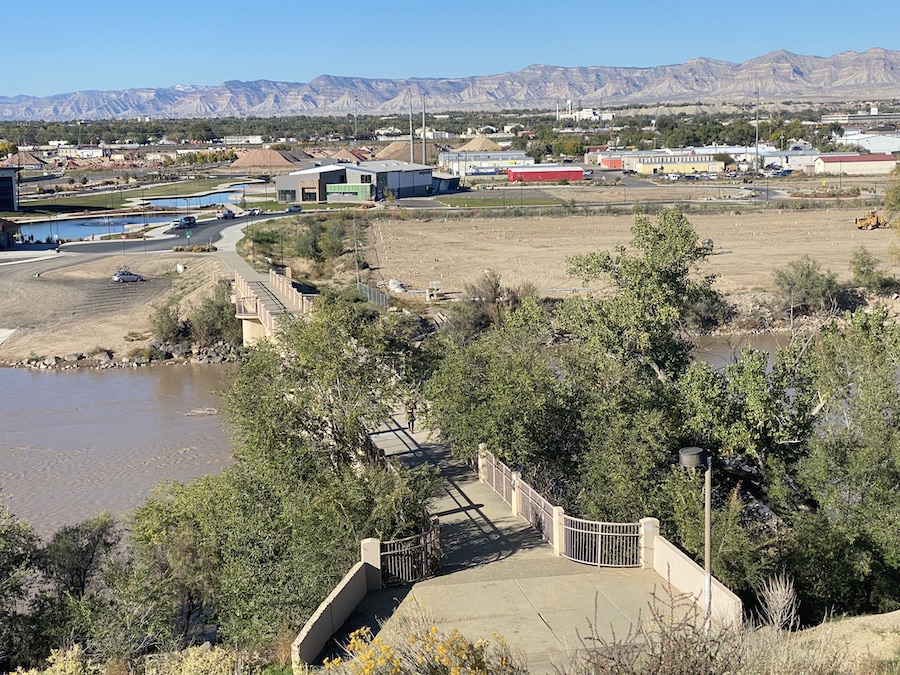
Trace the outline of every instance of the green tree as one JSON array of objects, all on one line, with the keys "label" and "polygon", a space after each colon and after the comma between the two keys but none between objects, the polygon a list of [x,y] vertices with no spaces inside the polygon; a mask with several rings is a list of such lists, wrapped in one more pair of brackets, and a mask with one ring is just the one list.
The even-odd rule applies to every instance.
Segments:
[{"label": "green tree", "polygon": [[883,269],[878,266],[879,261],[863,246],[859,245],[854,248],[850,263],[850,270],[851,280],[854,285],[873,293],[881,292],[893,284],[893,280],[888,277]]},{"label": "green tree", "polygon": [[534,300],[527,300],[520,309],[512,312],[505,323],[494,327],[469,343],[453,335],[446,339],[445,356],[426,386],[425,393],[431,404],[429,418],[460,456],[470,458],[475,456],[481,443],[506,463],[527,463],[533,472],[544,462],[555,461],[566,454],[565,447],[573,442],[576,438],[563,387],[541,352],[550,330],[543,313]]},{"label": "green tree", "polygon": [[559,317],[564,327],[588,343],[598,353],[606,353],[624,362],[633,360],[650,369],[662,380],[682,371],[688,363],[691,345],[684,333],[688,309],[717,294],[712,288],[713,276],[697,277],[691,274],[710,252],[698,244],[697,234],[682,212],[676,209],[659,212],[655,223],[646,216],[638,215],[633,226],[631,247],[637,254],[620,245],[613,252],[603,251],[576,256],[569,260],[569,273],[583,278],[586,284],[604,276],[613,288],[608,296],[573,296],[565,301]]},{"label": "green tree", "polygon": [[[900,521],[900,506],[895,496],[900,481],[900,431],[896,423],[900,416],[900,331],[882,308],[868,313],[859,312],[847,317],[842,325],[834,324],[826,328],[809,354],[814,374],[813,384],[821,402],[807,456],[800,461],[798,480],[818,514],[816,523],[825,518],[834,543],[843,542],[845,553],[836,557],[828,566],[840,564],[837,557],[851,558],[855,561],[848,571],[855,583],[834,584],[831,589],[834,611],[887,611],[900,607],[900,548],[896,534]],[[810,561],[821,560],[827,550],[822,547]],[[806,521],[800,516],[797,526],[801,535]],[[825,575],[845,572],[827,568]],[[813,596],[821,603],[826,598],[821,594]],[[804,565],[806,575],[813,575],[813,570]],[[802,586],[803,592],[812,592],[809,586]]]},{"label": "green tree", "polygon": [[18,146],[14,143],[10,141],[6,140],[0,140],[0,157],[6,157],[14,154],[18,152]]},{"label": "green tree", "polygon": [[884,208],[888,213],[890,217],[895,218],[900,217],[900,171],[896,168],[891,171],[892,181],[882,200],[882,204]]},{"label": "green tree", "polygon": [[823,272],[818,262],[806,255],[801,259],[790,262],[783,268],[776,269],[773,278],[774,284],[788,310],[801,312],[834,309],[840,307],[844,301],[844,289],[838,284],[836,275],[828,270]]},{"label": "green tree", "polygon": [[[215,287],[211,296],[204,298],[190,314],[188,322],[192,339],[202,344],[211,344],[219,339],[235,346],[242,342],[242,329],[240,320],[235,317],[234,306],[231,300],[231,290],[229,282],[221,281]],[[171,319],[177,318],[177,306],[167,311],[164,307],[154,313],[154,326],[158,333],[167,332],[171,335],[177,323]]]},{"label": "green tree", "polygon": [[399,318],[380,314],[368,305],[325,295],[319,297],[309,321],[287,321],[273,338],[251,348],[228,394],[230,416],[237,429],[235,456],[290,475],[309,476],[326,467],[333,470],[362,459],[372,450],[367,434],[389,419],[392,412],[407,402],[416,379],[417,355],[397,332]]},{"label": "green tree", "polygon": [[28,524],[15,518],[4,504],[0,501],[0,669],[11,670],[15,665],[15,658],[20,654],[27,639],[26,618],[20,612],[22,602],[26,599],[30,585],[34,579],[34,568],[37,545],[36,535]]}]

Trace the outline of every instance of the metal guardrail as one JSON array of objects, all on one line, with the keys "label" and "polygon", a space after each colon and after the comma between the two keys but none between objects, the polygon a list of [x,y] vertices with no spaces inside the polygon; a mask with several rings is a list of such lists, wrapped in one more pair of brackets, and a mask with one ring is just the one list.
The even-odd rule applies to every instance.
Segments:
[{"label": "metal guardrail", "polygon": [[573,561],[602,567],[640,567],[640,535],[638,523],[612,523],[591,521],[564,515],[563,521],[565,544],[563,548],[563,556]]},{"label": "metal guardrail", "polygon": [[518,484],[519,504],[519,514],[552,545],[555,545],[556,531],[554,524],[554,505],[541,495],[524,481],[519,480]]},{"label": "metal guardrail", "polygon": [[357,282],[357,290],[361,296],[365,298],[369,302],[385,310],[390,307],[390,298],[384,293],[362,282]]},{"label": "metal guardrail", "polygon": [[381,572],[383,585],[391,585],[412,584],[435,575],[439,571],[441,556],[439,520],[434,518],[428,531],[401,539],[381,542]]},{"label": "metal guardrail", "polygon": [[[507,466],[487,451],[482,451],[481,480],[487,484],[508,504],[514,507],[514,513],[524,519],[563,556],[576,562],[602,567],[641,567],[641,540],[639,523],[610,523],[586,520],[566,515],[562,508],[555,506],[534,489]],[[563,540],[557,542],[557,535]]]},{"label": "metal guardrail", "polygon": [[484,480],[507,504],[512,505],[513,480],[511,469],[501,462],[497,460],[489,453],[485,453],[487,471]]}]

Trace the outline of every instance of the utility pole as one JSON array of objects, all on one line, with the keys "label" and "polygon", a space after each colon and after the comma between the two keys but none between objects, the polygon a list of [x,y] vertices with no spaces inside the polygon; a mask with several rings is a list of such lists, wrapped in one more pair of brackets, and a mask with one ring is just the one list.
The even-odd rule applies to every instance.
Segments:
[{"label": "utility pole", "polygon": [[410,160],[410,164],[414,163],[414,147],[413,124],[413,113],[412,94],[410,88],[409,93],[409,138]]},{"label": "utility pole", "polygon": [[422,157],[421,162],[424,166],[426,163],[426,135],[425,131],[426,117],[425,96],[423,92],[422,97]]},{"label": "utility pole", "polygon": [[754,170],[758,170],[760,168],[759,153],[759,107],[760,93],[759,86],[757,86],[756,116],[756,130],[755,134],[756,148],[756,158]]}]

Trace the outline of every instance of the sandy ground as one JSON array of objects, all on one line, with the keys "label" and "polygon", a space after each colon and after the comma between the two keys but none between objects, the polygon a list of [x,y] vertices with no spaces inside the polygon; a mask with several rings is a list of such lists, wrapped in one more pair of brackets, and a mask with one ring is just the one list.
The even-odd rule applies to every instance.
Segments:
[{"label": "sandy ground", "polygon": [[[425,289],[432,280],[440,282],[442,291],[455,294],[488,269],[498,272],[506,285],[515,286],[529,281],[547,295],[583,286],[582,280],[566,273],[566,258],[574,255],[628,244],[633,215],[552,217],[532,219],[434,219],[427,223],[407,220],[377,221],[370,230],[367,254],[376,280],[398,279],[412,289]],[[729,295],[770,288],[773,270],[807,254],[844,279],[849,278],[848,268],[854,247],[864,245],[890,272],[900,273],[900,266],[888,262],[889,244],[900,242],[894,230],[860,231],[852,224],[855,217],[862,214],[853,209],[735,212],[712,215],[688,215],[700,238],[714,240],[714,252],[702,272],[718,275],[717,288]]]},{"label": "sandy ground", "polygon": [[[52,260],[0,266],[0,329],[16,329],[0,346],[0,361],[17,361],[31,356],[60,356],[100,348],[112,350],[119,356],[146,345],[151,335],[150,313],[154,307],[173,295],[182,298],[181,303],[185,307],[206,293],[224,268],[218,258],[198,255],[162,253],[127,257],[115,256],[106,257],[62,254]],[[147,277],[145,282],[118,284],[111,281],[111,276],[123,262],[133,271]],[[178,263],[186,267],[183,274],[176,273]]]}]

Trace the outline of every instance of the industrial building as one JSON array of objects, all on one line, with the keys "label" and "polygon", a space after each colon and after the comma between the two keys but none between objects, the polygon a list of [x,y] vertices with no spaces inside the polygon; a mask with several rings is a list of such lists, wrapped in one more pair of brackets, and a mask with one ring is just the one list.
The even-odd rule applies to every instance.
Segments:
[{"label": "industrial building", "polygon": [[18,200],[16,175],[19,168],[13,167],[0,168],[0,212],[11,212],[18,211]]},{"label": "industrial building", "polygon": [[501,174],[508,168],[512,166],[529,166],[534,165],[534,159],[526,155],[525,150],[467,151],[455,151],[441,152],[438,157],[440,167],[452,174],[459,176]]},{"label": "industrial building", "polygon": [[334,164],[310,168],[275,177],[277,200],[284,203],[309,202],[359,202],[386,199],[389,194],[397,198],[428,195],[458,187],[458,181],[448,181],[445,177],[436,179],[430,166],[392,160],[375,160],[363,162]]},{"label": "industrial building", "polygon": [[548,164],[541,165],[513,167],[507,169],[507,182],[542,182],[566,180],[571,181],[581,181],[584,177],[584,171],[579,167]]},{"label": "industrial building", "polygon": [[890,154],[871,154],[869,155],[856,155],[820,156],[815,161],[815,174],[858,175],[885,175],[891,172],[898,164],[898,158]]}]

